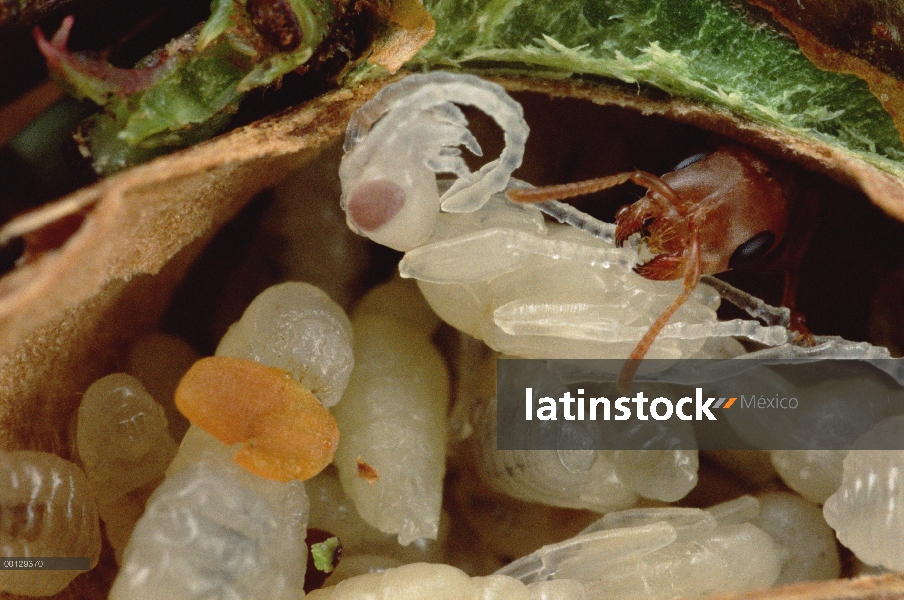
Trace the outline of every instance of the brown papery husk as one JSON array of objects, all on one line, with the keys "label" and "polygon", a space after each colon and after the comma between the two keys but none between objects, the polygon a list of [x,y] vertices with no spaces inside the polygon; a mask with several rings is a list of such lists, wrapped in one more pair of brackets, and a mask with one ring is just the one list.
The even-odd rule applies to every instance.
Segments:
[{"label": "brown papery husk", "polygon": [[0,447],[65,451],[54,435],[92,381],[115,367],[125,345],[138,334],[154,329],[174,287],[216,231],[231,219],[254,195],[278,182],[289,172],[316,158],[321,148],[341,136],[352,113],[381,87],[376,83],[355,89],[335,91],[279,116],[252,124],[200,145],[118,174],[8,224],[0,233],[0,237],[24,236],[27,243],[68,216],[85,213],[79,228],[52,250],[42,238],[42,251],[0,280]]},{"label": "brown papery husk", "polygon": [[[0,240],[23,236],[34,241],[55,222],[84,214],[79,227],[65,239],[36,249],[33,259],[0,279],[0,447],[8,449],[31,448],[67,454],[63,431],[84,390],[97,378],[122,366],[124,349],[131,339],[156,327],[175,287],[215,233],[256,194],[279,182],[287,173],[316,160],[320,151],[342,137],[351,114],[395,76],[327,94],[281,114],[244,127],[197,146],[120,173],[17,220],[0,230]],[[512,91],[536,92],[553,97],[578,99],[605,106],[617,106],[699,127],[826,175],[861,191],[891,216],[904,222],[904,181],[829,146],[744,120],[726,111],[682,100],[646,97],[623,87],[565,81],[554,81],[506,75],[494,78]],[[726,597],[737,598],[796,598],[821,599],[902,597],[904,582],[895,576],[852,582],[826,583]],[[95,597],[98,586],[80,583],[82,576],[59,597]]]}]

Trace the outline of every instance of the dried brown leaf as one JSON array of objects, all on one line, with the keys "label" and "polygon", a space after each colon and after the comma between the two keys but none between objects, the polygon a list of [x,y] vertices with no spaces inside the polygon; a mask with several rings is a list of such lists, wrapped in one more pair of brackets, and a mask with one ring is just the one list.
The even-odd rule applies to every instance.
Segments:
[{"label": "dried brown leaf", "polygon": [[691,125],[731,138],[776,157],[784,158],[806,169],[824,174],[843,184],[861,191],[893,218],[904,222],[904,181],[861,160],[853,157],[836,148],[812,139],[796,137],[784,131],[739,117],[726,110],[681,99],[668,98],[654,99],[617,88],[566,81],[495,78],[510,91],[539,92],[554,97],[586,100],[598,105],[613,105],[635,110],[645,115],[659,115],[674,121]]},{"label": "dried brown leaf", "polygon": [[828,581],[809,582],[780,588],[773,588],[729,594],[724,594],[708,597],[708,600],[898,600],[904,596],[904,575],[898,574],[887,575]]},{"label": "dried brown leaf", "polygon": [[322,147],[340,137],[352,112],[379,88],[375,83],[350,91],[340,89],[273,119],[264,120],[188,150],[168,156],[110,178],[6,225],[0,233],[0,239],[36,233],[69,215],[86,211],[81,227],[57,248],[45,251],[0,280],[0,447],[9,448],[44,445],[45,433],[73,409],[88,383],[112,367],[115,356],[132,336],[152,328],[165,307],[170,292],[212,235],[257,193],[279,181],[289,171],[315,158]]}]

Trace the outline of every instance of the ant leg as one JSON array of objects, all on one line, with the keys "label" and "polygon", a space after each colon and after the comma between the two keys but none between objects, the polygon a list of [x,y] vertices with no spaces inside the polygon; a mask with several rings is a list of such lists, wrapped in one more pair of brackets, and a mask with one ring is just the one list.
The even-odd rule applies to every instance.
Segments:
[{"label": "ant leg", "polygon": [[799,266],[795,266],[786,268],[785,273],[785,284],[782,302],[782,306],[790,309],[790,322],[788,328],[794,335],[792,343],[799,346],[805,346],[810,347],[815,345],[815,340],[813,335],[807,327],[805,316],[801,312],[796,309],[796,304],[797,290],[799,279]]},{"label": "ant leg", "polygon": [[695,226],[691,223],[689,235],[688,253],[683,283],[684,287],[683,291],[659,316],[653,323],[638,343],[625,363],[620,373],[617,385],[619,391],[624,394],[630,393],[631,384],[642,360],[659,334],[674,314],[689,297],[699,283],[701,275],[702,266],[700,252],[699,234]]},{"label": "ant leg", "polygon": [[620,185],[631,179],[638,171],[632,171],[584,181],[536,188],[518,188],[507,191],[506,195],[511,201],[519,203],[536,203],[569,198],[588,194]]},{"label": "ant leg", "polygon": [[634,170],[604,177],[578,182],[535,188],[520,188],[509,190],[506,194],[511,201],[519,203],[537,203],[555,200],[560,200],[588,194],[610,188],[631,181],[652,191],[662,196],[673,205],[681,216],[686,218],[688,214],[688,209],[683,199],[660,177],[644,171]]},{"label": "ant leg", "polygon": [[804,315],[796,309],[796,304],[800,274],[800,268],[815,228],[814,223],[818,219],[819,205],[817,192],[811,189],[802,194],[794,205],[788,230],[794,232],[794,236],[790,238],[783,254],[782,259],[784,270],[784,288],[781,305],[790,310],[790,323],[788,328],[794,335],[792,343],[801,346],[814,346],[815,342],[813,335],[807,327]]}]

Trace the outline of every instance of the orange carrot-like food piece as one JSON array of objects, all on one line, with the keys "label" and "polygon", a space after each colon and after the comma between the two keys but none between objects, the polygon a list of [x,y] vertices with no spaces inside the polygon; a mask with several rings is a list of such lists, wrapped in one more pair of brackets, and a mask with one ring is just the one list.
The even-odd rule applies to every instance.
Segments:
[{"label": "orange carrot-like food piece", "polygon": [[335,419],[311,392],[294,379],[289,372],[245,359],[215,356],[202,359],[195,363],[182,379],[175,393],[175,401],[178,408],[189,420],[228,445],[244,443],[234,458],[235,462],[254,474],[277,481],[306,480],[316,475],[331,462],[338,444],[339,432]]}]

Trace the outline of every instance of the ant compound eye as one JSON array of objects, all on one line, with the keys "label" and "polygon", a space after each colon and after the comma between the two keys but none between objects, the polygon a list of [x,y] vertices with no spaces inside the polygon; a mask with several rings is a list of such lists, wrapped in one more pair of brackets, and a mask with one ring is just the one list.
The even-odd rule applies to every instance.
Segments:
[{"label": "ant compound eye", "polygon": [[395,217],[405,204],[406,196],[404,189],[394,182],[384,179],[379,179],[366,182],[357,187],[352,193],[348,203],[348,211],[354,223],[364,231],[374,231],[387,223]]},{"label": "ant compound eye", "polygon": [[733,253],[729,261],[729,269],[735,268],[746,265],[767,254],[775,242],[776,236],[773,232],[768,230],[758,233],[740,245]]},{"label": "ant compound eye", "polygon": [[640,231],[643,237],[650,237],[650,231],[649,229],[654,222],[656,221],[656,217],[647,217],[642,223]]},{"label": "ant compound eye", "polygon": [[683,160],[674,167],[673,171],[677,171],[685,168],[711,155],[713,152],[702,152],[691,156]]}]

